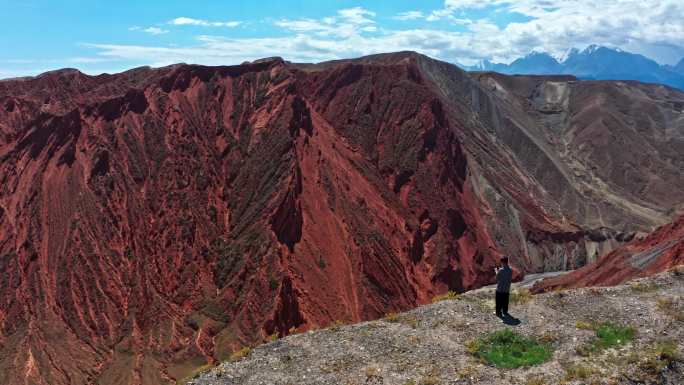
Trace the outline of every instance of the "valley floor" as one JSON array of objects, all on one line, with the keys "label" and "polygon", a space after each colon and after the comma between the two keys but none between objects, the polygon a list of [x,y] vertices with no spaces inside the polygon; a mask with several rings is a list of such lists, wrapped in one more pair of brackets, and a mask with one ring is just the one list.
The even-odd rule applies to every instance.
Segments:
[{"label": "valley floor", "polygon": [[[510,312],[522,322],[516,326],[506,326],[494,314],[493,289],[485,288],[418,308],[406,313],[389,315],[383,319],[354,325],[334,326],[324,330],[294,335],[251,349],[246,357],[222,364],[190,381],[194,385],[318,384],[353,385],[370,384],[407,385],[468,384],[684,384],[684,267],[654,277],[632,281],[620,286],[561,291],[532,296],[522,288],[514,297]],[[468,342],[502,328],[512,328],[520,334],[536,337],[553,345],[553,358],[540,366],[514,369],[499,369],[484,363],[468,353]],[[577,352],[593,338],[595,332],[582,328],[583,324],[605,321],[632,326],[637,330],[635,340],[618,348],[607,349],[587,356]],[[653,355],[662,344],[675,345],[677,352],[667,365],[660,365],[662,357]]]}]

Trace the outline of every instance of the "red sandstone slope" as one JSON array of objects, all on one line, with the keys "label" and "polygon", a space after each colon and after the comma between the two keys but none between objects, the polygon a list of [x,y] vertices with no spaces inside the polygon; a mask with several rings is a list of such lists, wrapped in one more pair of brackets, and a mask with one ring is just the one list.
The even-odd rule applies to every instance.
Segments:
[{"label": "red sandstone slope", "polygon": [[591,286],[606,286],[617,285],[634,278],[649,276],[669,269],[675,266],[684,264],[684,216],[673,222],[659,228],[647,237],[641,240],[636,240],[614,251],[591,264],[567,274],[545,279],[534,286],[533,291],[537,293],[562,288],[573,288]]},{"label": "red sandstone slope", "polygon": [[467,175],[467,157],[456,133],[458,125],[414,64],[346,64],[305,72],[278,60],[230,67],[180,66],[92,77],[73,71],[54,72],[28,80],[0,82],[0,311],[0,382],[7,384],[157,384],[173,382],[204,362],[225,358],[234,349],[274,333],[322,326],[334,320],[356,321],[415,306],[448,289],[463,290],[490,282],[496,252],[483,224]]}]

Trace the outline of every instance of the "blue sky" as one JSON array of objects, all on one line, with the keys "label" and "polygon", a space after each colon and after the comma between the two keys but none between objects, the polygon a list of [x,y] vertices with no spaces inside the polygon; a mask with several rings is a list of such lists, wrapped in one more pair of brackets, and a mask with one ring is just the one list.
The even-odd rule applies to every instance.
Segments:
[{"label": "blue sky", "polygon": [[408,49],[418,51],[440,59],[463,64],[473,64],[482,58],[506,63],[533,50],[543,50],[559,56],[570,47],[581,48],[593,43],[616,47],[644,54],[662,63],[673,64],[684,56],[684,2],[667,0],[627,0],[599,2],[584,0],[534,0],[322,1],[224,1],[202,0],[189,1],[151,0],[146,1],[0,0],[0,78],[31,75],[58,68],[74,67],[88,73],[115,72],[142,65],[161,66],[179,62],[207,64],[234,64],[267,56],[280,56],[293,61],[319,61]]}]

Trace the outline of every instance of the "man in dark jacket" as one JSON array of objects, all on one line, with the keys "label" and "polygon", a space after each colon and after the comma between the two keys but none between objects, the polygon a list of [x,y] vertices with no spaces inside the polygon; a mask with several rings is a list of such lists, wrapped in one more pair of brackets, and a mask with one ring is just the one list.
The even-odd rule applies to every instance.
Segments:
[{"label": "man in dark jacket", "polygon": [[495,268],[496,273],[497,285],[495,301],[496,305],[496,314],[498,318],[509,317],[508,310],[509,299],[512,276],[512,271],[508,264],[508,258],[504,255],[501,259],[502,267]]}]

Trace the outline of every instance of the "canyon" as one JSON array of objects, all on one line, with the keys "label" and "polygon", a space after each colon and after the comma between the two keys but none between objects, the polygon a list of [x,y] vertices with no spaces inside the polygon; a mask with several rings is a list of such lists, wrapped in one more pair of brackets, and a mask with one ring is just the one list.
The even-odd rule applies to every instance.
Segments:
[{"label": "canyon", "polygon": [[510,254],[518,278],[524,274],[579,268],[639,242],[651,242],[647,234],[677,227],[668,224],[684,212],[684,94],[668,87],[628,81],[582,81],[570,76],[510,76],[489,72],[465,72],[454,66],[410,51],[314,64],[291,63],[275,57],[233,66],[178,65],[91,76],[67,69],[29,78],[0,80],[0,381],[6,384],[171,384],[201,366],[225,360],[236,350],[263,340],[342,322],[348,323],[374,319],[423,304],[446,291],[462,292],[492,283],[498,257]]}]

